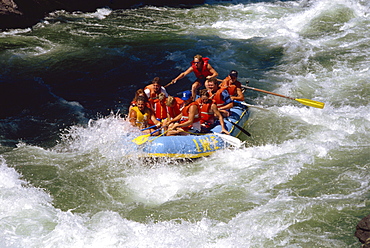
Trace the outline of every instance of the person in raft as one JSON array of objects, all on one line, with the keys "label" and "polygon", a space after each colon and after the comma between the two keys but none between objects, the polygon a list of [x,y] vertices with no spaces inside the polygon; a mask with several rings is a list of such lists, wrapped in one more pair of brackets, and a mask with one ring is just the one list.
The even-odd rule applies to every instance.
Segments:
[{"label": "person in raft", "polygon": [[[146,128],[150,126],[150,123],[154,123],[157,127],[158,129],[161,125],[161,122],[160,122],[156,119],[154,114],[152,110],[148,107],[146,106],[146,102],[144,97],[139,96],[136,102],[136,106],[132,107],[129,113],[129,120],[132,125],[141,129]],[[145,133],[151,133],[156,130],[153,128],[142,131]],[[157,132],[152,135],[158,135],[158,132]]]},{"label": "person in raft", "polygon": [[185,105],[180,114],[171,120],[170,119],[167,134],[168,136],[173,135],[187,135],[190,133],[197,133],[201,131],[200,119],[199,112],[199,107],[197,103],[193,101],[191,91],[183,91],[181,99],[183,100]]},{"label": "person in raft", "polygon": [[162,121],[166,120],[168,116],[167,110],[166,101],[167,100],[164,93],[162,92],[158,95],[158,99],[155,99],[153,102],[153,109],[155,116],[157,120]]},{"label": "person in raft", "polygon": [[212,128],[216,125],[218,119],[222,129],[221,133],[229,134],[225,126],[224,119],[222,115],[218,109],[215,103],[210,99],[209,98],[208,91],[207,89],[203,89],[199,91],[200,99],[199,97],[196,101],[198,102],[199,106],[200,115],[201,131],[203,133],[209,133]]},{"label": "person in raft", "polygon": [[169,96],[166,101],[167,111],[168,116],[166,117],[170,120],[174,118],[181,113],[181,111],[184,106],[184,102],[181,98],[177,97]]},{"label": "person in raft", "polygon": [[218,80],[215,78],[210,78],[212,79],[208,79],[205,83],[206,89],[208,90],[209,98],[214,101],[218,109],[224,117],[228,117],[229,115],[229,109],[233,107],[233,101],[232,101],[228,92],[226,88],[222,87],[222,88],[219,87]]},{"label": "person in raft", "polygon": [[204,85],[205,80],[214,77],[215,79],[218,75],[217,71],[209,64],[209,58],[204,57],[204,58],[200,55],[199,54],[194,56],[192,63],[191,61],[191,66],[185,71],[179,74],[176,78],[171,81],[171,84],[176,83],[176,82],[192,72],[194,72],[195,75],[197,79],[194,82],[191,89],[192,95],[193,100],[195,100],[197,89]]},{"label": "person in raft", "polygon": [[244,95],[243,95],[241,83],[237,80],[238,74],[239,73],[235,70],[231,70],[228,76],[223,80],[221,82],[218,86],[223,87],[227,89],[229,93],[232,100],[243,101],[244,101]]},{"label": "person in raft", "polygon": [[131,108],[138,105],[136,105],[138,97],[143,97],[145,99],[146,105],[147,107],[151,108],[151,106],[148,99],[147,95],[145,94],[143,89],[138,89],[135,93],[135,95],[133,99],[130,104],[129,111],[130,113]]},{"label": "person in raft", "polygon": [[152,81],[152,83],[148,85],[144,88],[144,91],[148,98],[151,105],[152,107],[155,99],[157,99],[160,93],[164,93],[165,97],[168,97],[168,94],[166,90],[160,83],[160,79],[159,77],[155,77]]}]

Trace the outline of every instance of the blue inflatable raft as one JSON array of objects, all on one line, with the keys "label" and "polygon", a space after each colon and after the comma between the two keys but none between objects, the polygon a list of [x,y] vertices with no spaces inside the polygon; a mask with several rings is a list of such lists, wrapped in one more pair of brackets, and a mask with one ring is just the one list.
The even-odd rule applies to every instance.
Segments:
[{"label": "blue inflatable raft", "polygon": [[[227,140],[228,135],[220,134],[222,126],[218,125],[211,130],[213,133],[195,135],[177,136],[152,136],[148,138],[148,141],[143,144],[138,146],[138,149],[141,150],[143,157],[159,157],[182,158],[196,158],[208,156],[217,151],[231,146],[231,142]],[[224,119],[227,129],[230,133],[230,135],[237,138],[241,135],[242,131],[234,125],[244,128],[250,116],[250,112],[247,107],[241,105],[239,106],[235,106],[231,109],[231,113],[229,117]]]}]

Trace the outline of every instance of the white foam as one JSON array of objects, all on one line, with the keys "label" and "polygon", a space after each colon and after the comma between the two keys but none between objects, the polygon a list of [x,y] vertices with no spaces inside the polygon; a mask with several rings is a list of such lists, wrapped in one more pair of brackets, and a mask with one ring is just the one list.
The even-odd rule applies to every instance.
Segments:
[{"label": "white foam", "polygon": [[87,17],[91,17],[96,18],[101,20],[104,19],[112,13],[112,10],[108,8],[99,8],[101,9],[97,9],[96,12],[87,14],[83,14]]},{"label": "white foam", "polygon": [[164,203],[169,201],[175,198],[176,194],[185,186],[186,179],[182,175],[175,171],[169,170],[166,168],[160,168],[154,169],[154,168],[149,171],[145,171],[142,173],[128,177],[125,181],[126,185],[132,192],[137,202],[142,202],[148,205],[156,205]]},{"label": "white foam", "polygon": [[19,34],[28,33],[32,31],[32,29],[30,28],[26,28],[24,29],[12,29],[0,32],[0,37],[13,37],[15,35]]}]

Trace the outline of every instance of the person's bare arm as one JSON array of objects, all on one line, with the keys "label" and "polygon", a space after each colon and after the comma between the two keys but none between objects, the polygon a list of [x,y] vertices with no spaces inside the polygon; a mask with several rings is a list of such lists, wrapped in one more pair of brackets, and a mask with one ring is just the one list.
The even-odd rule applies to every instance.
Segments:
[{"label": "person's bare arm", "polygon": [[221,132],[223,133],[230,134],[227,130],[225,126],[225,124],[224,119],[222,115],[219,111],[216,105],[214,104],[212,104],[211,107],[211,109],[216,117],[219,119],[221,126],[222,131]]},{"label": "person's bare arm", "polygon": [[219,106],[219,110],[227,110],[233,107],[233,102],[231,102],[227,104],[220,107]]},{"label": "person's bare arm", "polygon": [[150,113],[151,111],[150,115],[151,121],[158,127],[162,126],[161,125],[161,122],[157,120],[153,112],[151,110]]},{"label": "person's bare arm", "polygon": [[171,81],[172,84],[177,82],[177,80],[179,80],[183,78],[187,75],[191,73],[193,70],[192,66],[191,68],[190,66],[187,70],[179,74],[176,78]]},{"label": "person's bare arm", "polygon": [[236,88],[237,92],[237,96],[231,96],[232,101],[233,100],[244,101],[244,94],[243,94],[241,89],[240,88]]},{"label": "person's bare arm", "polygon": [[136,111],[132,110],[131,110],[129,114],[129,122],[132,124],[130,125],[136,126],[137,115]]},{"label": "person's bare arm", "polygon": [[216,78],[218,76],[218,72],[209,64],[207,64],[207,69],[213,74],[211,75],[206,77],[206,79],[212,78]]},{"label": "person's bare arm", "polygon": [[182,113],[181,113],[175,117],[168,122],[168,124],[174,123],[178,122],[181,118],[182,117]]},{"label": "person's bare arm", "polygon": [[191,107],[190,105],[189,111],[188,120],[182,123],[177,125],[177,127],[185,127],[190,125],[193,124],[195,117],[196,114],[198,114],[198,107],[196,105],[192,105]]}]

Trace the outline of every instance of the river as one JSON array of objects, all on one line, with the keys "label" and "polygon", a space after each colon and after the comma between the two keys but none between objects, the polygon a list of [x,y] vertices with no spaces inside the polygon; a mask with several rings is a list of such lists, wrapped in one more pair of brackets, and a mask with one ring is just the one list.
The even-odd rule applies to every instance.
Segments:
[{"label": "river", "polygon": [[[148,7],[125,10],[98,9],[92,13],[56,11],[31,28],[8,30],[0,33],[0,81],[1,85],[0,154],[0,247],[241,247],[359,247],[360,243],[354,235],[357,222],[370,213],[370,135],[370,58],[370,4],[364,0],[301,0],[297,1],[218,1],[191,8]],[[139,158],[130,146],[130,140],[140,134],[124,121],[128,105],[137,89],[143,87],[158,75],[165,85],[187,68],[195,53],[208,57],[222,79],[233,69],[239,71],[239,80],[253,87],[296,98],[305,98],[326,103],[324,109],[312,108],[293,100],[250,90],[245,91],[246,101],[268,110],[253,109],[247,129],[253,136],[244,138],[246,143],[244,148],[219,151],[211,156],[193,161],[172,160],[148,161]],[[189,88],[194,77],[190,75],[167,88],[171,95]]]}]

